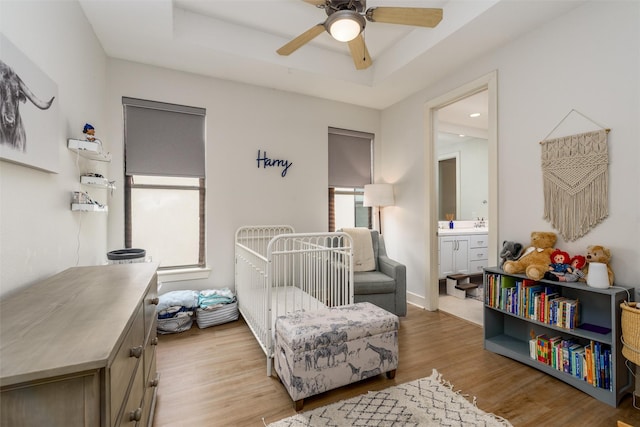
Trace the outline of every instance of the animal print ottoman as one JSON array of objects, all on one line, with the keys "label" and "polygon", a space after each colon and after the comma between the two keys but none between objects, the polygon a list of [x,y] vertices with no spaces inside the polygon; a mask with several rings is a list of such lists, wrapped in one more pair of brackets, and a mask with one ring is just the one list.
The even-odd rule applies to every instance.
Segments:
[{"label": "animal print ottoman", "polygon": [[386,373],[388,378],[394,378],[398,362],[398,335],[399,321],[397,316],[368,302],[310,311],[298,311],[277,318],[275,325],[275,344],[274,355],[276,372],[293,400],[296,410],[301,410],[305,398],[370,377]]}]

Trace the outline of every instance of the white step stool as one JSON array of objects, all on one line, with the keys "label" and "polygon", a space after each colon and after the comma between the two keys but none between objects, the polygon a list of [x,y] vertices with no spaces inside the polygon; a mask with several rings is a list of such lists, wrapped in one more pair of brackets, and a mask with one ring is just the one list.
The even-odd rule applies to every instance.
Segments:
[{"label": "white step stool", "polygon": [[468,275],[460,274],[455,274],[451,275],[448,275],[446,279],[446,284],[447,294],[454,296],[460,299],[464,299],[468,296],[478,296],[478,292],[479,293],[477,284],[470,283],[470,279]]}]

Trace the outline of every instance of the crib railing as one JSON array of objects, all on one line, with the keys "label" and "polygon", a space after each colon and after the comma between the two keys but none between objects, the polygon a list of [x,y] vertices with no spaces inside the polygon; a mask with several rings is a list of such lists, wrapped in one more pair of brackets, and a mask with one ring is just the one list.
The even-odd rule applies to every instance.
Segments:
[{"label": "crib railing", "polygon": [[[279,314],[299,310],[310,310],[353,303],[352,281],[352,239],[345,233],[309,233],[307,234],[284,234],[276,236],[268,245],[268,274],[273,303],[272,310]],[[290,292],[291,287],[303,292]]]},{"label": "crib railing", "polygon": [[273,343],[273,328],[276,317],[297,310],[310,310],[353,303],[353,269],[352,240],[347,233],[316,233],[296,234],[291,232],[281,233],[292,228],[287,226],[263,227],[243,227],[236,232],[236,292],[239,310],[267,356],[267,374],[271,376],[271,363]]},{"label": "crib railing", "polygon": [[270,322],[270,303],[271,297],[268,282],[268,269],[267,248],[271,240],[279,234],[295,232],[293,227],[284,225],[274,226],[243,226],[236,231],[235,240],[235,290],[238,302],[238,307],[240,312],[265,353],[269,355],[268,343],[271,332]]}]

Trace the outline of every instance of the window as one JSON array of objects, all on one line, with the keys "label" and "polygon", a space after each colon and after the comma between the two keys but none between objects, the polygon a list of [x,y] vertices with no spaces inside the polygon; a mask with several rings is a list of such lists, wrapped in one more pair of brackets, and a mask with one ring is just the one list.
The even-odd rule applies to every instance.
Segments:
[{"label": "window", "polygon": [[126,229],[126,247],[142,247],[159,263],[161,268],[194,267],[204,267],[204,198],[205,194],[204,179],[195,178],[132,175],[127,177],[128,211],[130,215]]},{"label": "window", "polygon": [[373,134],[333,128],[329,128],[329,231],[349,227],[366,227],[371,228],[371,208],[363,207],[364,185],[371,183],[372,148]]},{"label": "window", "polygon": [[335,188],[333,193],[334,195],[334,226],[332,232],[337,229],[357,227],[371,227],[371,217],[370,213],[371,209],[363,206],[364,191],[363,188]]},{"label": "window", "polygon": [[123,98],[125,125],[125,246],[143,248],[159,265],[160,269],[169,269],[205,266],[205,178],[204,173],[205,109],[129,98]]}]

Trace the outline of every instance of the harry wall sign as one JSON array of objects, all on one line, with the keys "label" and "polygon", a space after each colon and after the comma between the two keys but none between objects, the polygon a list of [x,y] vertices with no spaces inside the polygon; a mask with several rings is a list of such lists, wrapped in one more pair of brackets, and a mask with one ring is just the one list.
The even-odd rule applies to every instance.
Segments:
[{"label": "harry wall sign", "polygon": [[285,178],[288,169],[294,164],[288,160],[272,159],[268,157],[266,151],[262,152],[259,148],[257,159],[257,166],[259,169],[262,165],[262,168],[273,167],[278,167],[282,168],[281,176]]}]

